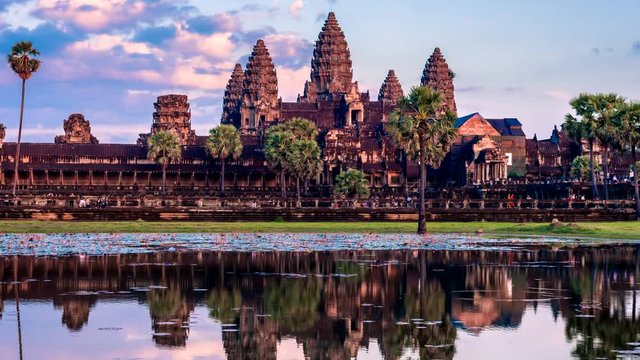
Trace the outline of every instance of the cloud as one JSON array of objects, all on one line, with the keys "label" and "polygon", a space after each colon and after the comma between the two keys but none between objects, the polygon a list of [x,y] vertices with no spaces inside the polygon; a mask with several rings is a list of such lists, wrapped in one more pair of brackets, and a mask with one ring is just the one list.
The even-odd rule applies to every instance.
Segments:
[{"label": "cloud", "polygon": [[485,88],[482,86],[469,86],[465,87],[457,88],[456,91],[461,92],[476,92],[483,91]]},{"label": "cloud", "polygon": [[219,13],[209,16],[205,16],[203,15],[190,18],[185,22],[189,31],[204,35],[219,32],[233,32],[240,31],[241,27],[239,19],[235,16],[229,13]]},{"label": "cloud", "polygon": [[590,49],[591,53],[595,55],[599,55],[602,53],[613,53],[614,51],[614,49],[609,47],[602,48],[596,47],[594,47]]},{"label": "cloud", "polygon": [[285,67],[277,68],[279,95],[286,101],[296,101],[297,95],[302,92],[305,81],[309,79],[310,69],[309,65],[298,69],[293,69]]},{"label": "cloud", "polygon": [[640,54],[640,41],[637,41],[632,44],[632,51],[636,54]]},{"label": "cloud", "polygon": [[68,22],[82,29],[92,31],[101,30],[113,25],[120,25],[132,22],[143,15],[147,9],[146,2],[139,0],[38,0],[37,5],[38,9],[36,13],[44,18]]},{"label": "cloud", "polygon": [[219,59],[229,58],[235,49],[235,45],[232,39],[232,32],[227,32],[215,33],[206,35],[190,32],[186,29],[178,29],[173,44],[174,50],[178,51],[181,55],[204,55]]},{"label": "cloud", "polygon": [[289,7],[289,11],[291,15],[292,16],[296,18],[299,16],[300,9],[301,11],[304,6],[304,4],[303,0],[293,0]]},{"label": "cloud", "polygon": [[506,92],[519,92],[524,90],[524,87],[520,86],[508,86],[503,88],[503,90]]},{"label": "cloud", "polygon": [[136,31],[132,39],[134,41],[141,42],[145,42],[155,46],[160,45],[169,40],[174,38],[176,34],[176,27],[172,25],[162,26],[153,27],[153,26],[140,29]]},{"label": "cloud", "polygon": [[113,50],[115,48],[119,48],[128,54],[152,54],[155,50],[145,43],[128,41],[123,36],[119,35],[100,34],[100,35],[91,36],[86,40],[73,43],[68,48],[69,52],[83,53],[90,51],[96,52]]},{"label": "cloud", "polygon": [[313,45],[310,41],[303,39],[292,33],[280,33],[278,34],[271,34],[264,37],[264,40],[277,66],[281,66],[298,69],[309,64],[313,50]]},{"label": "cloud", "polygon": [[84,35],[72,29],[68,29],[49,23],[43,23],[31,29],[25,27],[21,27],[13,29],[9,29],[0,32],[0,48],[7,49],[11,47],[16,41],[27,40],[32,42],[35,48],[39,50],[43,56],[51,56],[69,44],[82,38]]}]

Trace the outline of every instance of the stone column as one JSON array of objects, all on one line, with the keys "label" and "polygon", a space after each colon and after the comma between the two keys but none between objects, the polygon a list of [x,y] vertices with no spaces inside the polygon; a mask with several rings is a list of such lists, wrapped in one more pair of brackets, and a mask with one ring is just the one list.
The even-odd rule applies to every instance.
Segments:
[{"label": "stone column", "polygon": [[74,171],[74,185],[77,186],[79,185],[79,173],[78,171]]},{"label": "stone column", "polygon": [[137,170],[134,170],[133,179],[133,185],[136,186],[137,186]]},{"label": "stone column", "polygon": [[61,170],[59,171],[60,177],[60,185],[64,185],[64,178],[63,171]]},{"label": "stone column", "polygon": [[108,186],[108,173],[106,170],[104,173],[104,186]]},{"label": "stone column", "polygon": [[122,184],[122,171],[119,171],[118,178],[118,186],[121,186]]},{"label": "stone column", "polygon": [[92,186],[93,184],[93,171],[89,171],[89,185]]},{"label": "stone column", "polygon": [[30,185],[34,185],[34,177],[33,170],[31,167],[29,170],[29,181]]}]

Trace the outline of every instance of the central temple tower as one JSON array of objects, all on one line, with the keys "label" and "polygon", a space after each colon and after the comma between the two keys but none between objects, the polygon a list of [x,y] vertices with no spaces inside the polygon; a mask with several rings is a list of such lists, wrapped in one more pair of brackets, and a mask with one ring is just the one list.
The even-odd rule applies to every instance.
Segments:
[{"label": "central temple tower", "polygon": [[298,100],[301,102],[315,102],[318,100],[330,101],[339,99],[341,95],[347,94],[352,92],[352,87],[357,85],[352,82],[353,78],[351,55],[345,36],[338,22],[334,13],[330,12],[320,33],[316,42],[311,63],[311,72],[310,81],[305,82],[304,95]]}]

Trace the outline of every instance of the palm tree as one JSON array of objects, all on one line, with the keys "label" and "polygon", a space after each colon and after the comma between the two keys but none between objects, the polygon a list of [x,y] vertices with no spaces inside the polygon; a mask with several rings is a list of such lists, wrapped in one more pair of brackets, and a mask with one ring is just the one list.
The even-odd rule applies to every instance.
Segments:
[{"label": "palm tree", "polygon": [[306,140],[313,140],[315,141],[319,133],[317,126],[311,121],[307,119],[299,117],[295,117],[281,124],[284,129],[290,131],[293,135],[295,139]]},{"label": "palm tree", "polygon": [[221,168],[220,189],[222,194],[224,194],[225,164],[227,159],[230,158],[236,160],[242,155],[243,147],[239,131],[233,125],[219,125],[219,126],[210,130],[210,133],[206,143],[206,147],[210,155],[215,159],[219,159],[221,163]]},{"label": "palm tree", "polygon": [[413,87],[409,94],[398,102],[396,109],[391,113],[386,129],[393,142],[399,147],[413,160],[420,163],[420,202],[418,226],[418,234],[426,233],[425,193],[427,174],[427,163],[434,168],[438,168],[445,157],[451,145],[458,135],[455,126],[456,115],[450,111],[445,111],[442,93],[427,86]]},{"label": "palm tree", "polygon": [[[571,163],[571,175],[577,177],[580,181],[584,181],[589,178],[590,174],[590,162],[589,157],[585,156],[576,156]],[[596,171],[600,171],[600,167],[596,164],[594,167]]]},{"label": "palm tree", "polygon": [[23,123],[25,92],[26,81],[40,68],[41,61],[35,58],[40,55],[39,51],[34,48],[32,43],[27,41],[21,41],[14,44],[8,56],[8,62],[12,70],[19,76],[22,81],[22,86],[21,101],[18,136],[14,161],[15,165],[14,170],[14,177],[12,195],[15,196],[17,187],[20,156],[21,139]]},{"label": "palm tree", "polygon": [[304,182],[305,195],[306,192],[308,181],[316,176],[322,171],[323,165],[320,148],[315,140],[299,140],[297,139],[293,141],[287,154],[287,161],[290,172],[296,176],[297,196],[299,200],[300,196],[300,179]]},{"label": "palm tree", "polygon": [[569,138],[581,143],[583,139],[587,141],[589,152],[592,187],[592,198],[595,199],[599,198],[599,192],[597,186],[597,179],[594,164],[594,152],[593,150],[594,144],[597,140],[598,125],[595,119],[595,109],[593,105],[591,94],[582,93],[570,101],[570,105],[574,109],[576,116],[570,114],[566,114],[564,123],[562,125],[562,130],[566,133]]},{"label": "palm tree", "polygon": [[353,198],[357,200],[368,198],[370,193],[369,186],[369,181],[366,176],[362,171],[354,169],[348,169],[348,170],[339,174],[336,178],[336,184],[334,188],[334,194],[337,196],[344,196],[348,198]]},{"label": "palm tree", "polygon": [[640,145],[640,102],[629,102],[622,106],[618,115],[614,121],[614,127],[618,130],[616,131],[617,139],[617,147],[621,150],[630,149],[632,160],[632,168],[634,180],[634,196],[636,212],[636,219],[640,221],[640,196],[638,182],[638,161],[636,156],[637,150]]},{"label": "palm tree", "polygon": [[273,169],[279,172],[281,191],[281,196],[282,200],[286,200],[286,181],[285,172],[289,167],[287,159],[287,155],[290,150],[290,146],[294,139],[293,132],[288,131],[282,124],[268,127],[265,135],[264,152],[266,160]]},{"label": "palm tree", "polygon": [[622,97],[613,93],[603,94],[599,93],[591,96],[591,100],[594,111],[594,116],[597,127],[596,132],[596,136],[603,150],[603,154],[602,165],[604,173],[604,183],[605,205],[608,200],[608,159],[609,151],[616,139],[616,133],[617,129],[614,125],[613,121],[619,112],[626,100]]},{"label": "palm tree", "polygon": [[169,163],[173,162],[180,158],[181,154],[181,146],[177,136],[173,132],[167,131],[160,131],[148,137],[148,150],[147,157],[155,161],[162,166],[162,186],[163,194],[166,194],[166,171]]}]

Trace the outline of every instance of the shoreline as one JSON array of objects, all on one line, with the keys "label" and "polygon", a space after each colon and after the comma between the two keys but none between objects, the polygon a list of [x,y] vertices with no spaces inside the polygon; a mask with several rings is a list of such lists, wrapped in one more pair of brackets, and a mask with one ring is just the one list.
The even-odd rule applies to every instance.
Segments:
[{"label": "shoreline", "polygon": [[[17,234],[112,233],[186,234],[193,233],[316,233],[335,234],[339,233],[360,234],[413,234],[417,226],[415,222],[248,222],[190,222],[168,221],[164,222],[122,221],[93,222],[89,221],[54,221],[9,220],[0,222],[0,234]],[[429,233],[440,234],[517,236],[548,236],[601,241],[614,240],[631,240],[640,241],[640,222],[634,221],[625,222],[600,222],[562,223],[555,225],[544,223],[471,222],[428,222],[427,229]]]}]

